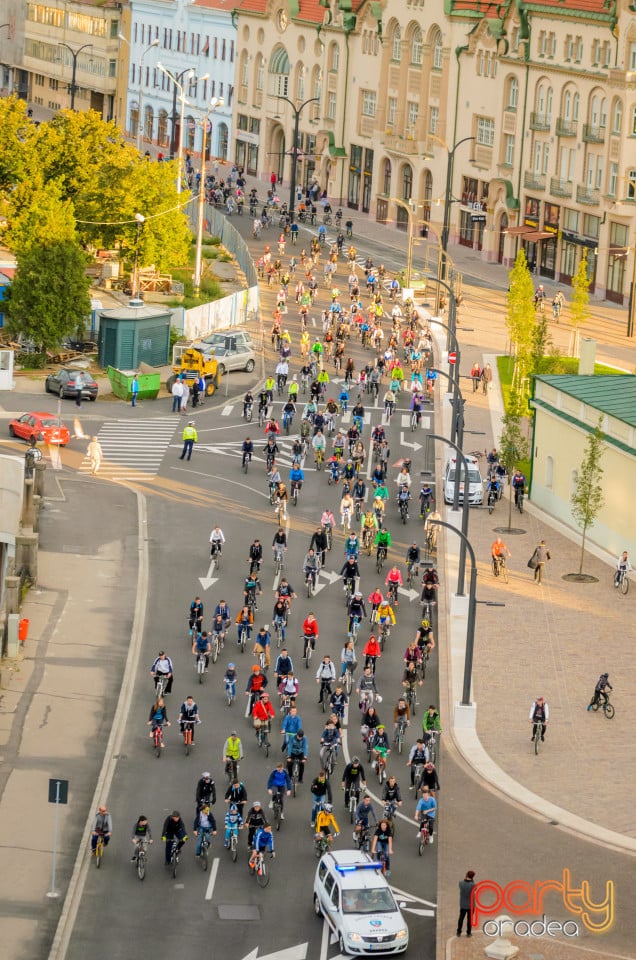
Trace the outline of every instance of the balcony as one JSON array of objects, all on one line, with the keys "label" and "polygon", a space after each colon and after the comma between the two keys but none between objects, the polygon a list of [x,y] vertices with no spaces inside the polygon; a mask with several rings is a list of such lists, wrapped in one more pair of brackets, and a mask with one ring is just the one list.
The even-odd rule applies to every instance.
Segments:
[{"label": "balcony", "polygon": [[530,115],[530,128],[533,130],[538,131],[549,132],[551,125],[551,117],[543,113],[532,112]]},{"label": "balcony", "polygon": [[550,192],[552,196],[564,198],[571,198],[573,191],[573,185],[571,181],[553,177],[550,181]]},{"label": "balcony", "polygon": [[604,144],[605,140],[605,127],[602,127],[597,124],[583,124],[583,141],[588,143],[597,144]]},{"label": "balcony", "polygon": [[577,187],[576,194],[577,202],[584,205],[597,206],[600,202],[600,190],[578,185]]},{"label": "balcony", "polygon": [[559,117],[556,122],[556,135],[563,138],[568,137],[577,137],[578,123],[565,118]]},{"label": "balcony", "polygon": [[524,186],[526,189],[542,191],[546,189],[546,176],[536,171],[525,171],[524,176]]},{"label": "balcony", "polygon": [[410,156],[414,156],[418,154],[418,141],[410,137],[406,137],[391,133],[386,132],[383,139],[384,145],[387,151],[398,154]]}]

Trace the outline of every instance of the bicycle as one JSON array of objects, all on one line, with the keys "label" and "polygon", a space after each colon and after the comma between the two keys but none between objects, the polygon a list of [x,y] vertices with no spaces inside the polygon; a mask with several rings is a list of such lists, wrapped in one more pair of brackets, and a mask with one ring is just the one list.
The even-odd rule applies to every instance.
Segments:
[{"label": "bicycle", "polygon": [[292,786],[292,796],[296,798],[297,790],[297,786],[299,782],[300,770],[300,766],[301,760],[297,756],[293,756],[292,769],[290,777],[291,782]]},{"label": "bicycle", "polygon": [[183,736],[185,755],[188,756],[190,752],[191,747],[194,746],[193,733],[194,725],[200,721],[195,720],[186,720],[182,721],[183,727]]},{"label": "bicycle", "polygon": [[385,546],[381,545],[378,548],[376,558],[376,569],[378,574],[380,574],[383,566],[387,556],[387,550]]},{"label": "bicycle", "polygon": [[355,666],[353,663],[347,663],[346,670],[344,676],[344,684],[347,696],[350,696],[353,686],[353,677]]},{"label": "bicycle", "polygon": [[153,748],[158,759],[161,756],[164,744],[163,731],[163,724],[159,723],[154,725],[152,730],[153,740]]},{"label": "bicycle", "polygon": [[[599,699],[595,703],[593,699],[590,705],[591,709],[596,712],[601,709],[608,720],[613,719],[615,715],[615,709],[612,703],[611,705],[609,694],[605,693],[601,693]],[[600,697],[603,697],[603,703],[600,702]]]},{"label": "bicycle", "polygon": [[304,635],[303,640],[304,644],[303,649],[303,658],[305,662],[306,669],[309,669],[309,667],[313,651],[313,637]]},{"label": "bicycle", "polygon": [[387,765],[386,754],[376,751],[377,755],[375,761],[375,771],[380,785],[382,785],[386,777],[386,763]]},{"label": "bicycle", "polygon": [[256,731],[256,738],[259,749],[264,749],[266,758],[269,755],[270,743],[268,736],[269,730],[269,722],[262,722]]},{"label": "bicycle", "polygon": [[221,549],[213,543],[211,547],[210,553],[211,565],[211,575],[215,572],[220,570],[221,566]]},{"label": "bicycle", "polygon": [[415,432],[416,429],[420,426],[421,420],[421,412],[413,410],[411,414],[410,422],[410,426],[411,432]]},{"label": "bicycle", "polygon": [[407,703],[410,708],[411,713],[414,717],[416,714],[416,710],[417,700],[416,687],[414,683],[408,683],[406,690],[405,698]]},{"label": "bicycle", "polygon": [[170,678],[167,674],[161,673],[154,674],[156,700],[157,699],[164,697]]},{"label": "bicycle", "polygon": [[418,794],[421,787],[424,773],[424,763],[419,762],[414,764],[413,777],[413,781],[414,791]]},{"label": "bicycle", "polygon": [[273,793],[272,802],[273,818],[276,830],[279,831],[283,810],[282,800],[280,792],[278,791]]},{"label": "bicycle", "polygon": [[329,679],[321,679],[320,688],[320,701],[323,713],[325,713],[329,704],[329,699],[332,695],[331,682]]},{"label": "bicycle", "polygon": [[269,882],[269,872],[267,864],[267,859],[262,851],[258,851],[255,855],[254,860],[254,871],[258,885],[263,888],[267,886]]},{"label": "bicycle", "polygon": [[626,569],[619,569],[615,575],[618,580],[618,589],[622,595],[627,595],[629,588],[629,580]]},{"label": "bicycle", "polygon": [[381,624],[378,638],[381,650],[384,650],[385,645],[390,635],[390,629],[389,624],[385,622]]},{"label": "bicycle", "polygon": [[505,558],[503,555],[496,555],[492,557],[492,563],[493,573],[495,577],[499,577],[501,575],[506,583],[509,583],[508,571]]},{"label": "bicycle", "polygon": [[348,608],[354,589],[354,583],[351,578],[347,578],[345,582],[345,606]]},{"label": "bicycle", "polygon": [[316,585],[315,580],[317,575],[317,571],[309,570],[305,576],[305,582],[307,593],[307,597],[309,598],[313,597],[315,590]]},{"label": "bicycle", "polygon": [[381,865],[381,871],[383,876],[386,876],[387,872],[387,864],[388,854],[387,845],[384,843],[378,843],[376,851],[376,862]]},{"label": "bicycle", "polygon": [[329,851],[330,846],[329,837],[322,833],[316,834],[314,838],[314,850],[316,858],[320,859],[323,855]]},{"label": "bicycle", "polygon": [[390,581],[388,588],[388,598],[389,602],[395,606],[398,602],[398,594],[399,586],[396,581]]},{"label": "bicycle", "polygon": [[105,848],[104,838],[102,833],[99,833],[97,839],[94,852],[95,862],[96,869],[99,869],[101,865],[101,861],[103,857]]},{"label": "bicycle", "polygon": [[252,410],[253,406],[252,403],[246,403],[243,416],[247,423],[251,422],[252,418]]},{"label": "bicycle", "polygon": [[337,756],[335,744],[328,744],[325,750],[324,755],[323,768],[326,773],[328,779],[335,768],[336,758]]},{"label": "bicycle", "polygon": [[140,881],[144,880],[146,872],[147,860],[147,848],[149,842],[147,838],[141,838],[137,840],[136,848],[135,865],[137,874]]},{"label": "bicycle", "polygon": [[209,831],[206,830],[202,832],[200,855],[199,853],[199,862],[201,867],[204,872],[207,872],[208,868],[208,854],[211,841]]},{"label": "bicycle", "polygon": [[419,573],[419,567],[416,561],[407,561],[407,579],[406,577],[407,586],[411,586],[412,583],[418,579]]},{"label": "bicycle", "polygon": [[407,720],[403,717],[398,718],[398,723],[394,741],[397,751],[401,754],[403,750],[404,741],[407,724]]},{"label": "bicycle", "polygon": [[522,488],[518,488],[515,493],[515,505],[519,511],[520,514],[523,514],[523,504],[525,492]]},{"label": "bicycle", "polygon": [[539,752],[539,745],[542,739],[542,735],[543,725],[541,721],[537,722],[534,722],[533,729],[533,738],[534,752],[536,756]]},{"label": "bicycle", "polygon": [[198,678],[200,684],[202,684],[205,673],[205,654],[201,653],[197,653],[196,658],[195,665]]},{"label": "bicycle", "polygon": [[248,637],[248,628],[244,625],[239,632],[239,644],[241,653],[244,653],[246,644]]},{"label": "bicycle", "polygon": [[180,858],[179,854],[184,841],[180,840],[173,840],[165,841],[171,843],[171,851],[169,863],[173,879],[176,879],[177,875],[178,866]]},{"label": "bicycle", "polygon": [[428,730],[428,736],[429,738],[427,746],[428,746],[429,758],[433,764],[437,764],[438,754],[438,739],[440,735],[440,731],[436,730]]},{"label": "bicycle", "polygon": [[225,773],[228,779],[228,783],[232,783],[238,778],[239,766],[239,761],[232,758],[228,758],[225,762]]},{"label": "bicycle", "polygon": [[230,835],[229,844],[229,848],[233,863],[236,862],[238,855],[238,830],[232,829]]},{"label": "bicycle", "polygon": [[226,701],[229,708],[232,704],[236,696],[236,680],[229,680],[225,679],[225,693]]},{"label": "bicycle", "polygon": [[333,537],[332,528],[331,524],[326,524],[324,527],[327,539],[327,551],[331,551],[332,547]]},{"label": "bicycle", "polygon": [[368,852],[370,848],[369,827],[363,824],[361,824],[355,843],[359,851]]},{"label": "bicycle", "polygon": [[274,553],[274,557],[275,575],[280,576],[284,567],[284,547],[281,545],[276,545]]},{"label": "bicycle", "polygon": [[348,633],[348,639],[353,640],[354,646],[357,641],[357,638],[360,627],[361,619],[358,615],[351,617],[351,621]]},{"label": "bicycle", "polygon": [[420,820],[420,825],[418,845],[418,852],[419,856],[423,856],[424,850],[429,840],[429,818],[425,816]]},{"label": "bicycle", "polygon": [[320,447],[315,450],[315,462],[316,470],[319,471],[321,470],[324,462],[324,450]]}]

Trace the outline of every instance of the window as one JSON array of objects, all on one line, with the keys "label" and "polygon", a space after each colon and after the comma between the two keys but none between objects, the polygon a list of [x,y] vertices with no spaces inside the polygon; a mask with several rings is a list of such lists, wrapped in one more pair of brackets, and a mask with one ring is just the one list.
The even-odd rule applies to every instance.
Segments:
[{"label": "window", "polygon": [[395,62],[401,62],[401,31],[398,25],[394,31],[393,35],[392,46],[392,60]]},{"label": "window", "polygon": [[439,118],[439,108],[435,107],[431,107],[429,115],[429,133],[433,135],[437,133]]},{"label": "window", "polygon": [[618,179],[618,163],[611,163],[610,167],[608,185],[608,195],[612,197],[616,196],[616,192]]},{"label": "window", "polygon": [[616,100],[614,107],[612,121],[612,132],[615,134],[620,134],[622,129],[622,125],[623,105],[621,100]]},{"label": "window", "polygon": [[375,117],[376,113],[376,91],[364,90],[362,92],[362,115],[368,117]]},{"label": "window", "polygon": [[583,235],[598,240],[600,228],[600,218],[592,215],[584,215],[583,220]]},{"label": "window", "polygon": [[583,42],[582,37],[578,36],[577,35],[575,43],[575,60],[580,63],[582,59],[583,55]]},{"label": "window", "polygon": [[484,75],[484,51],[480,50],[478,54],[477,60],[477,64],[476,68],[478,77]]},{"label": "window", "polygon": [[592,42],[592,66],[598,66],[600,58],[600,41],[597,39]]},{"label": "window", "polygon": [[330,91],[328,95],[328,117],[331,121],[336,119],[336,92]]},{"label": "window", "polygon": [[260,56],[257,63],[256,74],[256,81],[255,85],[257,91],[262,91],[264,87],[264,60]]},{"label": "window", "polygon": [[518,94],[519,87],[517,78],[512,77],[509,83],[508,90],[508,96],[507,109],[512,110],[517,110]]},{"label": "window", "polygon": [[248,60],[247,53],[245,53],[241,61],[241,83],[244,87],[248,85]]},{"label": "window", "polygon": [[338,44],[333,44],[331,50],[331,57],[330,70],[336,72],[339,68],[339,48]]},{"label": "window", "polygon": [[545,485],[547,489],[552,489],[553,485],[554,471],[554,460],[552,456],[546,456],[546,472]]},{"label": "window", "polygon": [[539,32],[538,45],[538,57],[545,57],[546,52],[547,48],[547,37],[546,32],[543,30]]},{"label": "window", "polygon": [[443,55],[442,38],[441,33],[438,32],[435,37],[434,45],[433,66],[436,69],[442,69],[443,63]]},{"label": "window", "polygon": [[570,121],[572,106],[572,96],[569,90],[565,92],[563,104],[563,114],[566,121]]},{"label": "window", "polygon": [[392,127],[395,122],[397,110],[397,98],[388,98],[387,107],[387,125]]},{"label": "window", "polygon": [[632,135],[636,135],[636,107],[635,105],[632,109],[631,133]]},{"label": "window", "polygon": [[110,39],[118,39],[119,29],[119,20],[114,19],[110,21]]},{"label": "window", "polygon": [[552,112],[553,98],[553,92],[552,88],[548,88],[546,96],[546,122],[551,123]]},{"label": "window", "polygon": [[514,155],[515,139],[514,135],[505,135],[505,148],[504,161],[506,165],[512,167],[514,164]]},{"label": "window", "polygon": [[601,99],[600,114],[600,128],[606,128],[607,124],[607,102],[606,98]]},{"label": "window", "polygon": [[580,97],[578,93],[575,93],[573,97],[572,116],[572,121],[577,122],[579,118],[580,101]]},{"label": "window", "polygon": [[627,179],[627,199],[632,200],[636,199],[636,169],[631,169],[627,171],[626,181]]},{"label": "window", "polygon": [[421,30],[419,28],[415,30],[413,35],[411,57],[411,61],[413,65],[421,65],[423,60],[423,39]]},{"label": "window", "polygon": [[115,78],[117,74],[117,59],[110,59],[108,63],[108,76],[111,78]]},{"label": "window", "polygon": [[304,85],[305,74],[304,67],[300,67],[297,74],[296,83],[296,100],[303,101],[305,97],[305,83]]},{"label": "window", "polygon": [[495,123],[493,119],[478,117],[477,120],[477,131],[476,140],[477,144],[492,147],[494,142]]},{"label": "window", "polygon": [[410,133],[413,133],[413,129],[417,123],[418,117],[418,102],[408,101],[407,108],[407,121]]},{"label": "window", "polygon": [[565,40],[564,49],[564,58],[566,62],[571,61],[573,55],[573,51],[574,47],[572,35],[567,35]]},{"label": "window", "polygon": [[628,70],[632,72],[636,70],[636,42],[632,42],[629,46],[628,59]]},{"label": "window", "polygon": [[391,189],[391,162],[387,158],[384,162],[383,177],[383,193],[386,195],[390,195]]},{"label": "window", "polygon": [[546,142],[543,146],[543,157],[542,172],[545,176],[549,170],[549,158],[550,146]]},{"label": "window", "polygon": [[537,142],[534,146],[534,158],[533,169],[536,176],[540,173],[541,166],[542,144]]},{"label": "window", "polygon": [[409,164],[405,164],[402,171],[402,198],[405,200],[410,200],[412,196],[413,174],[412,168]]}]

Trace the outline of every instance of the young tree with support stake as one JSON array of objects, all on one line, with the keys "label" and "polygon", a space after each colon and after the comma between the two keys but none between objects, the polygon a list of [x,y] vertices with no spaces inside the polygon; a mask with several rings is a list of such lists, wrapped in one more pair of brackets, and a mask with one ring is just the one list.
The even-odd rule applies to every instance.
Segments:
[{"label": "young tree with support stake", "polygon": [[570,310],[572,328],[568,352],[570,356],[579,356],[580,327],[590,318],[591,314],[589,304],[589,289],[591,281],[588,272],[587,250],[584,250],[576,272],[572,280],[573,295]]},{"label": "young tree with support stake", "polygon": [[531,366],[533,337],[536,322],[535,318],[534,293],[532,278],[528,269],[524,250],[520,249],[509,275],[508,308],[506,322],[510,340],[511,351],[514,355],[514,368],[511,389],[516,390],[520,403],[525,395],[525,383]]},{"label": "young tree with support stake", "polygon": [[571,497],[572,516],[582,531],[582,540],[578,576],[582,575],[586,537],[588,528],[594,524],[605,501],[601,480],[604,472],[600,462],[604,451],[604,435],[600,427],[603,418],[599,418],[598,424],[594,431],[587,438],[585,455],[578,472],[575,489]]},{"label": "young tree with support stake", "polygon": [[511,478],[520,461],[525,459],[528,455],[529,444],[521,426],[521,417],[515,413],[507,413],[502,420],[503,428],[500,438],[498,454],[500,463],[504,465],[508,477],[509,495],[508,531],[512,529],[512,505],[513,499]]}]

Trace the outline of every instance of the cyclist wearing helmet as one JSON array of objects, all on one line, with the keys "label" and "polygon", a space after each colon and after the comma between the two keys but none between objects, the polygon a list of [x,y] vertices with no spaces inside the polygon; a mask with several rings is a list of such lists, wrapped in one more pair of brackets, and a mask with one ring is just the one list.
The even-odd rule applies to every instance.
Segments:
[{"label": "cyclist wearing helmet", "polygon": [[234,663],[230,662],[227,666],[224,677],[225,692],[233,697],[236,697],[236,689],[237,671]]},{"label": "cyclist wearing helmet", "polygon": [[327,838],[329,843],[332,843],[331,828],[334,832],[333,836],[337,837],[339,833],[339,828],[337,823],[333,814],[333,806],[329,803],[325,803],[316,816],[315,826],[316,838],[322,835]]},{"label": "cyclist wearing helmet", "polygon": [[356,474],[353,459],[349,458],[347,462],[343,467],[341,473],[342,478],[348,481],[353,481]]},{"label": "cyclist wearing helmet", "polygon": [[201,808],[204,804],[213,806],[216,802],[216,788],[215,783],[211,776],[210,772],[203,772],[200,779],[197,784],[195,797],[196,801],[197,810]]},{"label": "cyclist wearing helmet", "polygon": [[267,686],[268,682],[267,677],[258,664],[252,666],[252,671],[248,680],[246,688],[246,694],[249,698],[249,713],[251,713],[258,695],[262,693]]},{"label": "cyclist wearing helmet", "polygon": [[435,643],[433,631],[430,622],[426,617],[421,622],[421,624],[416,633],[415,640],[422,652],[430,653],[435,647]]}]

